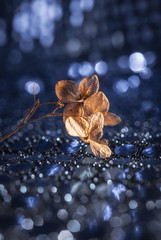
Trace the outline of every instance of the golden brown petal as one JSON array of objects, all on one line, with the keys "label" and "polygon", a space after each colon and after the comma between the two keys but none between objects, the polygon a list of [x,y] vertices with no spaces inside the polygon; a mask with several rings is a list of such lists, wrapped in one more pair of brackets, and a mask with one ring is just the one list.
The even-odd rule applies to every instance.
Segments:
[{"label": "golden brown petal", "polygon": [[104,118],[104,125],[109,126],[114,126],[120,123],[121,122],[121,118],[113,113],[109,112],[108,112],[106,116]]},{"label": "golden brown petal", "polygon": [[86,143],[90,143],[91,139],[92,141],[96,141],[100,140],[100,139],[103,135],[103,130],[101,130],[101,131],[96,134],[96,135],[91,137],[90,135],[90,138],[86,137],[80,137],[80,139]]},{"label": "golden brown petal", "polygon": [[98,142],[92,141],[90,143],[90,147],[94,155],[101,158],[107,158],[111,155],[111,151],[106,140],[104,139],[100,140]]},{"label": "golden brown petal", "polygon": [[86,115],[89,116],[93,113],[100,112],[104,114],[102,115],[106,115],[107,111],[108,113],[109,106],[109,102],[107,98],[103,92],[101,91],[99,91],[99,92],[86,99],[84,102],[84,110]]},{"label": "golden brown petal", "polygon": [[80,94],[79,85],[75,82],[71,80],[64,80],[57,82],[57,83],[55,87],[55,91],[57,96],[61,101],[65,102],[69,102],[76,101],[80,100]]},{"label": "golden brown petal", "polygon": [[90,142],[88,137],[80,137],[80,138],[83,142],[88,143]]},{"label": "golden brown petal", "polygon": [[87,120],[89,123],[89,138],[93,140],[98,140],[102,137],[103,133],[103,129],[102,131],[104,124],[104,117],[102,113],[98,112],[96,113],[95,113],[91,115],[87,118]]},{"label": "golden brown petal", "polygon": [[99,86],[99,81],[97,76],[96,75],[92,75],[82,79],[79,86],[80,88],[82,99],[87,98],[94,94],[98,92]]},{"label": "golden brown petal", "polygon": [[89,124],[88,123],[83,117],[68,117],[65,122],[65,126],[67,131],[69,135],[77,137],[87,137],[88,133]]},{"label": "golden brown petal", "polygon": [[84,111],[82,103],[70,103],[72,104],[67,104],[65,108],[64,107],[63,118],[64,124],[65,122],[67,118],[67,117],[71,116],[69,117],[76,116],[82,116],[84,115]]}]

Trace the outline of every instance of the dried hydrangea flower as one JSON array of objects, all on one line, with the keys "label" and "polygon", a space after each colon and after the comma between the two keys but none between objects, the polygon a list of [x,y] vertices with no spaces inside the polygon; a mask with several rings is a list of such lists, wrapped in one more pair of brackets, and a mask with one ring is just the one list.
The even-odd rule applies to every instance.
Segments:
[{"label": "dried hydrangea flower", "polygon": [[99,83],[98,78],[96,75],[93,75],[82,79],[79,85],[75,82],[71,80],[62,80],[56,83],[55,90],[57,96],[61,101],[66,103],[81,102],[86,98],[87,98],[98,92],[99,87]]},{"label": "dried hydrangea flower", "polygon": [[82,103],[70,103],[72,104],[67,104],[65,108],[64,107],[63,118],[64,124],[66,120],[69,116],[84,116],[84,109]]},{"label": "dried hydrangea flower", "polygon": [[84,116],[84,111],[82,103],[87,99],[91,97],[92,95],[97,93],[99,88],[99,81],[97,76],[95,75],[91,75],[93,76],[89,76],[82,79],[79,85],[75,82],[71,80],[62,80],[56,83],[55,90],[57,96],[62,102],[69,103],[64,109],[64,113],[63,121],[65,121],[67,117],[68,116],[75,115]]},{"label": "dried hydrangea flower", "polygon": [[[99,112],[103,113],[104,117],[104,125],[107,126],[114,126],[120,123],[121,121],[120,117],[119,117],[113,113],[108,112],[110,104],[109,101],[106,96],[102,91],[98,91],[99,87],[99,84],[98,79],[96,75],[92,75],[94,76],[87,77],[81,80],[80,85],[79,85],[73,81],[69,80],[65,80],[59,81],[56,85],[56,93],[59,99],[67,102],[71,102],[73,101],[77,103],[72,103],[67,105],[64,110],[64,116],[63,120],[67,119],[67,115],[71,116],[71,114],[82,116],[89,116],[93,113]],[[81,98],[80,91],[81,88],[82,95],[86,96],[86,99]],[[77,85],[77,90],[75,91],[76,87]],[[72,89],[73,86],[73,91]],[[89,86],[89,91],[88,89]]]},{"label": "dried hydrangea flower", "polygon": [[[72,136],[79,137],[85,142],[89,143],[92,151],[94,155],[99,156],[102,158],[106,158],[111,155],[111,151],[105,139],[100,139],[103,135],[103,125],[113,126],[119,124],[121,121],[120,117],[112,113],[108,112],[110,107],[109,101],[106,96],[102,91],[98,91],[98,87],[96,92],[90,90],[90,91],[86,90],[87,94],[85,96],[88,98],[79,100],[74,103],[68,104],[67,105],[64,110],[63,117],[64,122],[68,133]],[[86,87],[82,88],[84,92],[87,87],[86,81],[88,82],[88,79],[90,79],[90,83],[92,87],[92,78],[95,83],[95,76],[85,78],[81,81]],[[96,85],[99,87],[99,84]]]},{"label": "dried hydrangea flower", "polygon": [[84,101],[84,113],[86,116],[90,116],[92,113],[101,112],[104,116],[104,125],[109,126],[114,126],[120,123],[121,121],[120,117],[112,113],[108,112],[110,104],[109,105],[109,101],[103,92],[100,91],[90,97]]},{"label": "dried hydrangea flower", "polygon": [[[56,94],[59,99],[56,103],[54,102],[51,102],[40,104],[39,98],[37,101],[35,95],[35,86],[34,89],[34,104],[32,108],[28,110],[27,116],[24,119],[15,129],[4,137],[0,139],[0,142],[4,141],[5,139],[9,137],[17,131],[24,126],[44,118],[58,116],[63,116],[63,120],[68,133],[72,136],[76,137],[80,137],[83,141],[90,144],[90,147],[95,156],[98,156],[102,158],[106,158],[111,155],[111,151],[106,140],[105,139],[101,139],[103,135],[103,129],[104,125],[113,126],[121,122],[121,119],[113,113],[108,112],[109,108],[109,102],[107,98],[103,92],[99,91],[99,84],[98,77],[95,75],[82,79],[79,85],[71,80],[65,80],[59,81],[56,85],[55,90]],[[56,104],[56,108],[49,113],[36,119],[31,119],[37,109],[43,105]],[[60,108],[64,107],[64,103],[68,103],[64,110],[63,114],[55,112]]]},{"label": "dried hydrangea flower", "polygon": [[88,118],[76,116],[77,117],[68,117],[65,122],[65,124],[68,134],[72,136],[78,137],[82,138],[80,139],[85,142],[90,144],[90,147],[95,156],[97,156],[101,158],[106,158],[110,156],[111,155],[111,151],[106,140],[101,138],[103,134],[104,118],[103,114],[99,112],[91,114]]}]

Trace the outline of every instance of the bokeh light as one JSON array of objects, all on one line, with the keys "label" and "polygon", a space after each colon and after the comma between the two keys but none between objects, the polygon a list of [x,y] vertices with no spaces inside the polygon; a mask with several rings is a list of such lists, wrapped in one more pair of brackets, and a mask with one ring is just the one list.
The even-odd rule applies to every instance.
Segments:
[{"label": "bokeh light", "polygon": [[141,72],[146,68],[147,64],[147,62],[143,54],[139,52],[135,52],[131,54],[129,58],[129,65],[130,69],[134,72]]},{"label": "bokeh light", "polygon": [[25,90],[29,93],[33,95],[34,95],[34,87],[35,89],[35,94],[38,94],[40,91],[40,86],[37,82],[31,81],[30,81],[26,83],[25,86]]}]

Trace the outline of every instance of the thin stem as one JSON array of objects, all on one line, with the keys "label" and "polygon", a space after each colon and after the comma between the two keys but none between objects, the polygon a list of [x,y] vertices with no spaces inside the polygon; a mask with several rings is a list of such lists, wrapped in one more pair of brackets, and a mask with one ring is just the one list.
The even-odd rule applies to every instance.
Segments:
[{"label": "thin stem", "polygon": [[79,114],[69,114],[71,115],[62,113],[56,113],[60,115],[58,116],[62,116],[73,117],[81,117],[85,119],[86,121],[87,117],[78,115]]},{"label": "thin stem", "polygon": [[64,103],[81,103],[85,101],[82,99],[81,99],[77,101],[61,101]]},{"label": "thin stem", "polygon": [[36,119],[34,119],[24,124],[26,125],[30,124],[42,119],[49,117],[60,116],[59,113],[55,113],[55,111],[58,109],[55,109],[54,111],[50,113],[40,117]]},{"label": "thin stem", "polygon": [[20,129],[26,124],[22,122],[23,123],[21,123],[11,132],[2,138],[1,137],[0,142],[4,141],[6,139],[12,135]]},{"label": "thin stem", "polygon": [[[76,101],[70,102],[60,102],[62,101],[54,102],[49,102],[41,104],[40,103],[39,98],[36,102],[35,85],[34,83],[34,104],[31,110],[29,108],[27,116],[24,119],[15,129],[5,136],[0,139],[0,142],[4,141],[6,139],[11,136],[24,126],[35,122],[42,119],[49,117],[60,116],[65,116],[72,117],[70,116],[76,117],[80,115],[75,114],[71,115],[58,113],[55,114],[56,111],[64,106],[64,104],[62,103],[77,103],[85,101],[83,99]],[[50,104],[53,105],[53,104],[57,104],[57,107],[50,113],[36,119],[34,119],[30,121],[29,120],[34,114],[37,109],[41,106],[50,105]]]},{"label": "thin stem", "polygon": [[38,106],[43,106],[52,104],[53,105],[58,103],[56,102],[49,102],[41,104]]},{"label": "thin stem", "polygon": [[59,107],[55,107],[57,108],[50,113],[46,115],[41,117],[28,122],[27,122],[34,114],[37,109],[40,105],[40,103],[39,98],[34,104],[31,110],[29,108],[27,116],[24,119],[15,129],[5,136],[0,139],[0,142],[4,141],[6,139],[11,136],[24,126],[32,123],[39,120],[47,117],[51,117],[54,116],[55,111],[59,108],[60,108],[60,104]]},{"label": "thin stem", "polygon": [[37,121],[48,117],[52,117],[56,115],[48,114],[47,115],[40,117],[36,119],[34,119],[24,124],[24,126],[30,124],[31,124]]},{"label": "thin stem", "polygon": [[36,102],[36,98],[35,89],[35,82],[34,84],[34,104]]},{"label": "thin stem", "polygon": [[35,101],[35,103],[31,110],[30,109],[26,117],[23,121],[24,123],[32,117],[39,106],[40,104],[39,98],[36,103]]}]

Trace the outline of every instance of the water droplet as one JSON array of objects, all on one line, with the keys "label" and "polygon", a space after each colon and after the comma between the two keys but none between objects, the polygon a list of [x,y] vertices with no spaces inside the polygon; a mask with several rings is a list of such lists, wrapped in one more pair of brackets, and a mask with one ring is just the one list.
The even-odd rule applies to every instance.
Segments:
[{"label": "water droplet", "polygon": [[80,146],[80,143],[77,141],[73,141],[71,142],[64,143],[60,146],[60,150],[63,152],[72,153],[74,153],[79,150]]},{"label": "water droplet", "polygon": [[39,171],[45,176],[45,175],[49,176],[53,176],[58,173],[61,169],[62,167],[58,164],[50,164],[46,165],[43,165],[40,169]]},{"label": "water droplet", "polygon": [[116,147],[114,151],[115,151],[115,153],[122,156],[126,156],[133,155],[137,150],[137,149],[134,145],[130,144],[126,144],[124,145],[123,145]]},{"label": "water droplet", "polygon": [[161,154],[161,149],[159,147],[153,146],[148,146],[150,147],[146,147],[143,151],[142,153],[146,156],[149,157],[159,157]]}]

